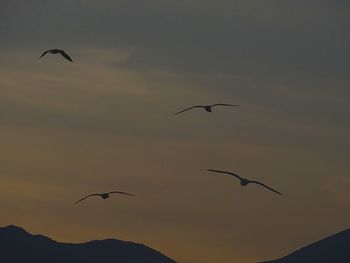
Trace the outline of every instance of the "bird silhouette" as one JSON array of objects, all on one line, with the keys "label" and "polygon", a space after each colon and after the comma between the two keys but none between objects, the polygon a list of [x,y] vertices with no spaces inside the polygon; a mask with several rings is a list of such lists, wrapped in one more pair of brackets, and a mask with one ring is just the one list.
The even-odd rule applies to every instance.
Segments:
[{"label": "bird silhouette", "polygon": [[71,62],[73,62],[73,61],[69,55],[65,53],[65,51],[58,49],[51,49],[46,51],[39,57],[41,58],[47,54],[49,53],[53,54],[57,54],[58,53],[62,55],[63,57]]},{"label": "bird silhouette", "polygon": [[231,175],[239,179],[240,180],[240,184],[241,186],[245,186],[251,183],[257,184],[266,188],[280,195],[282,195],[283,194],[270,187],[258,181],[251,180],[244,178],[243,178],[236,174],[231,172],[224,171],[211,169],[206,169],[209,171],[213,172],[226,174]]},{"label": "bird silhouette", "polygon": [[195,108],[202,108],[206,111],[208,112],[212,112],[212,108],[216,106],[225,106],[236,107],[240,105],[227,104],[221,103],[216,103],[218,104],[206,105],[198,105],[190,107],[175,113],[176,114],[174,115],[179,114],[192,109]]},{"label": "bird silhouette", "polygon": [[116,193],[116,194],[120,194],[136,197],[135,195],[129,193],[117,191],[111,191],[113,192],[103,193],[97,193],[91,194],[73,203],[76,204],[90,197],[95,196],[99,196],[103,199],[106,199],[110,197],[110,195]]}]

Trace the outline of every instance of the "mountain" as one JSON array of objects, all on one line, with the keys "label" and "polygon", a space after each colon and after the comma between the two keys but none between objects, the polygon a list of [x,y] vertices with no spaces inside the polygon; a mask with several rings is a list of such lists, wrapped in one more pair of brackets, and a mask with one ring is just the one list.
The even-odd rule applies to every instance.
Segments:
[{"label": "mountain", "polygon": [[141,244],[112,239],[98,240],[77,244],[63,243],[57,242],[47,237],[39,235],[31,235],[23,229],[15,226],[10,226],[6,227],[0,227],[0,262],[23,263],[75,263],[97,263],[101,262],[116,263],[176,263],[175,261],[156,251]]},{"label": "mountain", "polygon": [[277,260],[267,261],[261,263],[350,263],[350,229],[348,229],[343,231],[311,244],[294,252],[289,255]]}]

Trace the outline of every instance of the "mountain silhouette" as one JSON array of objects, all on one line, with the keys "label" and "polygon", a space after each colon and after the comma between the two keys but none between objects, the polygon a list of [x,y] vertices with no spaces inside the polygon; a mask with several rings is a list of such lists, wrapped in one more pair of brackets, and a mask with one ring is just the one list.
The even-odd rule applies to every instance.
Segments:
[{"label": "mountain silhouette", "polygon": [[96,240],[84,243],[74,244],[57,242],[47,237],[40,235],[32,235],[21,228],[16,226],[8,226],[6,227],[0,227],[0,262],[23,263],[75,263],[96,263],[100,262],[117,263],[176,263],[175,261],[156,251],[142,244],[112,239],[100,240]]},{"label": "mountain silhouette", "polygon": [[343,231],[311,244],[307,246],[297,250],[289,255],[277,260],[267,261],[261,263],[350,263],[350,229],[348,229]]}]

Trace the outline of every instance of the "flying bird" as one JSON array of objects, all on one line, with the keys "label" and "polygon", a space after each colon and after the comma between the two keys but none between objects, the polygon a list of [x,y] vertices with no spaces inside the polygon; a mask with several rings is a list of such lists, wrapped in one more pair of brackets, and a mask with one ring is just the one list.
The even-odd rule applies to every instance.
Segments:
[{"label": "flying bird", "polygon": [[95,196],[99,196],[103,199],[106,199],[110,197],[110,195],[116,193],[116,194],[120,194],[136,197],[135,195],[129,193],[117,191],[111,191],[113,192],[103,193],[97,193],[91,194],[73,203],[76,204],[90,197]]},{"label": "flying bird", "polygon": [[175,113],[176,114],[174,115],[179,114],[192,109],[195,108],[202,108],[206,111],[208,112],[212,112],[212,107],[219,106],[225,106],[236,107],[240,105],[227,104],[221,103],[216,103],[218,104],[206,105],[198,105],[190,107]]},{"label": "flying bird", "polygon": [[41,58],[47,54],[49,53],[53,54],[57,54],[58,53],[62,55],[63,57],[71,62],[73,62],[73,61],[69,55],[65,53],[65,51],[58,49],[51,49],[46,51],[39,57]]},{"label": "flying bird", "polygon": [[280,195],[282,195],[283,194],[270,187],[258,181],[251,180],[244,178],[243,178],[236,174],[231,172],[223,171],[219,170],[207,169],[209,171],[213,172],[226,174],[231,175],[239,179],[240,180],[240,184],[241,186],[245,186],[251,183],[257,184],[266,188]]}]

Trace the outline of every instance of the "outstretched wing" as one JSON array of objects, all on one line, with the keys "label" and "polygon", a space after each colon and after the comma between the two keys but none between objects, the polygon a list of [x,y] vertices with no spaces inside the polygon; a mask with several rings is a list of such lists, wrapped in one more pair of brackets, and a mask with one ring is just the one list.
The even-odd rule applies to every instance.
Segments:
[{"label": "outstretched wing", "polygon": [[175,115],[178,114],[182,113],[186,111],[191,110],[191,109],[201,107],[202,108],[205,106],[199,105],[195,105],[197,106],[193,106],[180,111],[176,113],[175,114]]},{"label": "outstretched wing", "polygon": [[76,204],[90,197],[95,196],[100,196],[100,194],[91,194],[73,203]]},{"label": "outstretched wing", "polygon": [[43,52],[41,56],[39,57],[41,58],[51,51],[52,50],[48,50],[44,52]]},{"label": "outstretched wing", "polygon": [[281,195],[283,194],[274,189],[260,182],[256,181],[249,181],[250,183],[254,183],[262,186],[280,195]]},{"label": "outstretched wing", "polygon": [[111,194],[115,193],[122,194],[130,196],[137,197],[134,195],[129,193],[118,191],[113,191],[106,194]]},{"label": "outstretched wing", "polygon": [[236,174],[231,172],[224,171],[211,169],[206,169],[209,171],[213,172],[226,174],[231,175],[241,180],[242,178],[243,180],[243,178]]},{"label": "outstretched wing", "polygon": [[63,57],[72,62],[73,62],[73,61],[69,55],[67,54],[62,50],[59,51],[59,52]]},{"label": "outstretched wing", "polygon": [[211,105],[212,107],[217,106],[227,106],[236,107],[241,105],[230,104],[219,103]]}]

